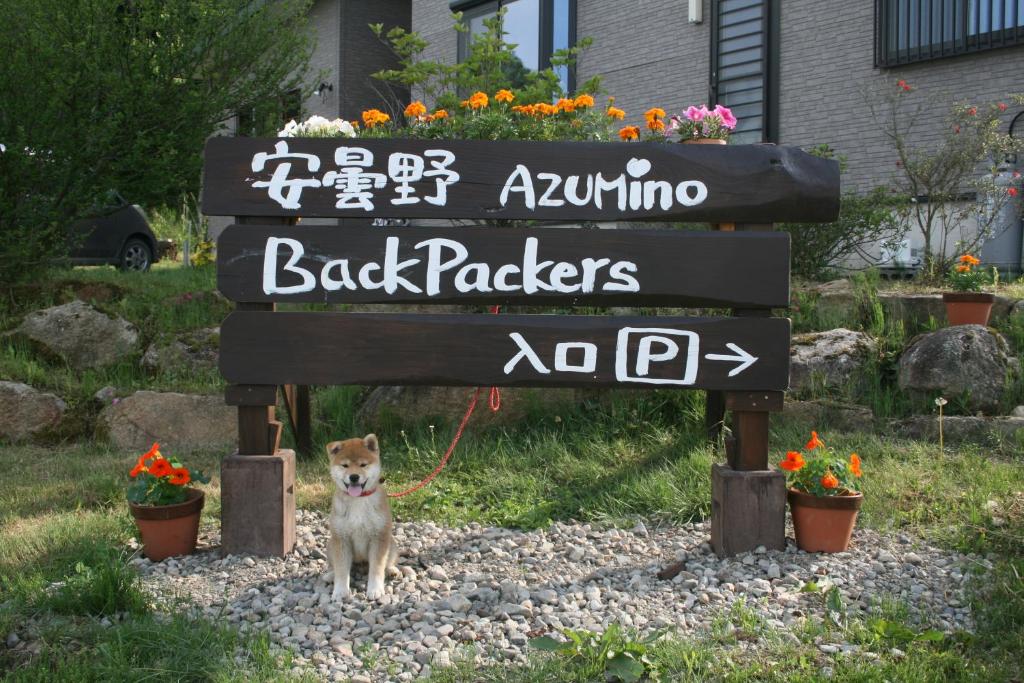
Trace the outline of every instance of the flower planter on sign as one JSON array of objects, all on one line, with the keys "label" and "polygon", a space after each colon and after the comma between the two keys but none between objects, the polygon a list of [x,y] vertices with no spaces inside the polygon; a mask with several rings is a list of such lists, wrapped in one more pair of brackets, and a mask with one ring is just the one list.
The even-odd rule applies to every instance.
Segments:
[{"label": "flower planter on sign", "polygon": [[954,326],[972,324],[987,325],[995,299],[994,294],[975,292],[948,292],[943,294],[943,300],[946,306],[947,318],[950,326]]},{"label": "flower planter on sign", "polygon": [[189,488],[186,502],[169,505],[142,505],[128,503],[141,535],[144,555],[154,562],[173,556],[192,554],[196,546],[201,511],[205,502],[204,494],[201,490]]},{"label": "flower planter on sign", "polygon": [[694,139],[690,139],[682,140],[683,144],[711,144],[726,145],[728,140],[723,139],[711,138],[698,138]]},{"label": "flower planter on sign", "polygon": [[848,549],[858,512],[863,501],[863,494],[828,496],[817,496],[801,492],[791,488],[787,492],[798,547],[807,552],[842,552]]}]

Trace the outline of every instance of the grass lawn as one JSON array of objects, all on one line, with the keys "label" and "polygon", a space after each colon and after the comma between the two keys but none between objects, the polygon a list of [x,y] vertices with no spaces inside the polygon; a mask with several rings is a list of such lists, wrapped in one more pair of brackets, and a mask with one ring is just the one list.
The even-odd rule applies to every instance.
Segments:
[{"label": "grass lawn", "polygon": [[[123,479],[135,456],[84,442],[55,449],[31,446],[7,447],[3,453],[7,484],[0,493],[0,578],[5,596],[0,616],[0,633],[16,632],[27,620],[41,625],[44,649],[29,662],[7,650],[0,658],[0,667],[16,667],[11,680],[138,680],[144,667],[147,680],[273,680],[289,671],[263,640],[244,637],[210,624],[151,612],[123,561],[121,548],[134,531],[123,499]],[[915,631],[897,627],[903,617],[897,604],[884,619],[847,624],[841,637],[880,654],[876,662],[859,657],[829,662],[817,649],[814,638],[839,628],[825,623],[809,624],[796,642],[773,633],[750,612],[739,609],[722,617],[720,626],[700,640],[668,638],[651,645],[649,655],[668,680],[817,680],[826,665],[842,680],[1010,680],[1020,676],[1024,637],[1024,492],[1024,463],[973,449],[939,455],[933,444],[889,440],[860,434],[831,434],[830,445],[864,455],[866,499],[860,525],[905,532],[948,547],[994,555],[997,568],[987,593],[976,596],[980,632],[936,642],[914,640]],[[536,527],[558,518],[629,524],[636,516],[672,521],[703,519],[708,513],[711,452],[701,441],[697,423],[685,417],[696,408],[685,395],[656,393],[621,404],[588,408],[516,430],[469,431],[446,472],[428,491],[396,501],[399,520],[430,519],[455,524],[477,521],[485,524]],[[415,481],[432,468],[450,435],[451,426],[381,436],[392,486]],[[546,680],[598,680],[591,651],[575,657],[537,655],[528,668],[438,671],[437,680],[541,681]],[[320,458],[299,461],[299,506],[327,510],[330,483]],[[174,642],[182,657],[151,659],[146,642],[157,634]],[[219,505],[216,476],[208,487],[204,524],[215,524]],[[773,432],[773,444],[799,443],[806,435],[781,424]],[[215,473],[220,453],[196,453],[189,462]],[[761,636],[768,644],[755,650],[737,647],[739,642]],[[74,591],[45,589],[53,581],[64,581]],[[110,627],[99,626],[100,619],[126,614]],[[96,655],[75,654],[88,646]]]},{"label": "grass lawn", "polygon": [[[0,376],[59,393],[69,404],[69,426],[49,445],[0,447],[5,476],[0,492],[0,638],[33,630],[40,635],[32,655],[0,646],[0,673],[15,681],[182,681],[279,680],[293,677],[290,662],[259,637],[243,636],[221,625],[156,610],[142,592],[123,550],[134,531],[124,500],[125,477],[136,456],[92,440],[93,392],[109,384],[126,393],[139,388],[217,393],[223,385],[215,372],[146,375],[136,355],[99,371],[76,372],[20,343],[0,341]],[[885,531],[906,533],[949,548],[988,555],[996,567],[973,600],[979,630],[935,641],[908,623],[903,605],[893,604],[882,616],[848,624],[810,623],[794,639],[775,632],[742,606],[722,615],[714,630],[699,638],[668,637],[646,646],[630,633],[610,634],[606,647],[643,649],[664,680],[820,680],[830,671],[835,680],[891,681],[1019,680],[1024,674],[1024,465],[1020,453],[971,447],[939,453],[934,443],[894,440],[882,434],[832,432],[823,424],[821,432],[839,452],[857,451],[864,459],[866,499],[859,524]],[[668,524],[707,518],[710,505],[710,466],[718,452],[703,442],[700,393],[654,391],[623,394],[559,413],[537,412],[514,428],[469,429],[446,471],[430,488],[394,503],[397,519],[539,528],[556,519],[631,525],[637,517]],[[80,297],[137,325],[144,344],[220,323],[231,306],[213,294],[214,269],[160,264],[149,274],[121,274],[107,267],[56,271],[39,284],[22,288],[0,303],[0,332],[13,328],[28,311]],[[895,387],[895,353],[917,332],[879,314],[869,279],[857,284],[865,294],[843,326],[870,332],[883,340],[878,359],[856,384],[829,395],[871,406],[881,418],[921,410]],[[448,443],[459,415],[406,429],[377,425],[392,489],[416,482],[432,469]],[[603,681],[603,648],[584,642],[575,654],[536,655],[529,666],[435,671],[439,681]],[[354,417],[359,389],[340,387],[318,390],[314,438],[318,448],[331,439],[361,433]],[[297,496],[300,507],[327,510],[331,488],[323,457],[299,461]],[[207,490],[204,524],[215,525],[219,511],[217,471],[221,451],[184,455],[185,462],[215,475]],[[771,443],[777,456],[807,440],[802,428],[775,419]],[[828,658],[815,645],[818,637],[857,643],[874,657]],[[824,329],[809,301],[793,314],[796,329]],[[1024,322],[1019,319],[1001,327],[1018,356],[1024,352]],[[1024,399],[1023,380],[1007,395],[1007,403]],[[1006,294],[1024,296],[1024,285],[1009,285]]]}]

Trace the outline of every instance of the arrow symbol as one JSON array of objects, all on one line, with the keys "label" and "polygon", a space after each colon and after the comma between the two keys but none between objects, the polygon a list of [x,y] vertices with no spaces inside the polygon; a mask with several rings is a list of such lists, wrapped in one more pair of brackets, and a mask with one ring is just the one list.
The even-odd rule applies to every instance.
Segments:
[{"label": "arrow symbol", "polygon": [[736,361],[741,363],[729,372],[728,376],[732,377],[740,373],[749,367],[759,359],[750,354],[734,343],[726,343],[727,348],[734,352],[737,355],[715,354],[706,354],[705,358],[709,360],[732,361]]}]

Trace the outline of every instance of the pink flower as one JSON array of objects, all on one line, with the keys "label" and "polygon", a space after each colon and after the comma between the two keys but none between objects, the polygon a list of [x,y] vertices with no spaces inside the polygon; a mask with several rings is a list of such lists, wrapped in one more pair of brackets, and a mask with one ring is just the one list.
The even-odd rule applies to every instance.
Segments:
[{"label": "pink flower", "polygon": [[696,107],[691,105],[684,113],[687,119],[694,122],[701,122],[706,114],[707,115],[708,111],[704,105],[699,109]]},{"label": "pink flower", "polygon": [[722,121],[722,125],[726,128],[731,130],[734,129],[737,124],[737,120],[730,109],[719,104],[714,109],[713,113],[719,116]]},{"label": "pink flower", "polygon": [[681,122],[678,116],[673,115],[669,119],[668,125],[665,127],[664,134],[667,137],[671,136],[677,131],[680,126]]}]

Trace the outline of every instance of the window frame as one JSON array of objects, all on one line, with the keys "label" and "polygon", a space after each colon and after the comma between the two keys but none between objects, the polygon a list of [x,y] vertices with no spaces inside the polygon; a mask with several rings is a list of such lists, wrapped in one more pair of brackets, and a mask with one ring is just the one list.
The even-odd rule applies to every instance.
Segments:
[{"label": "window frame", "polygon": [[[1011,0],[1016,25],[985,31],[976,30],[972,33],[970,27],[972,19],[978,27],[981,23],[981,4],[988,3],[988,15],[990,26],[993,20],[995,4],[1005,0],[974,0],[972,13],[972,0],[950,0],[954,9],[950,16],[950,35],[948,40],[945,33],[945,1],[939,0],[939,36],[932,38],[935,0],[875,0],[874,13],[874,67],[879,68],[890,68],[1004,48],[1024,45],[1024,25],[1020,25],[1024,15],[1018,9],[1018,0]],[[909,18],[906,22],[906,47],[899,48],[900,37],[892,32],[892,18],[896,19],[896,30],[899,31],[899,15],[903,7],[910,16],[913,2],[917,4],[917,20],[916,25],[917,45],[911,46],[911,28]],[[928,4],[928,44],[923,43],[922,5]],[[890,44],[890,37],[896,36],[895,50]],[[1005,23],[1007,16],[1001,15]]]},{"label": "window frame", "polygon": [[[538,70],[543,70],[551,67],[551,57],[554,50],[554,28],[555,0],[538,0]],[[504,5],[515,0],[454,0],[449,3],[449,10],[463,12],[463,23],[467,23],[472,18],[496,12]],[[568,47],[576,46],[577,41],[577,0],[566,0],[568,7]],[[469,42],[473,36],[468,32],[458,32],[457,61],[462,62],[468,54]],[[576,86],[576,68],[569,67],[567,77],[567,92],[574,93]]]},{"label": "window frame", "polygon": [[[779,62],[779,51],[781,0],[761,0],[764,13],[762,32],[761,57],[763,65],[762,75],[763,81],[763,119],[761,143],[779,143],[779,87],[780,79]],[[717,104],[719,100],[719,36],[720,0],[711,0],[711,17],[708,103]]]}]

